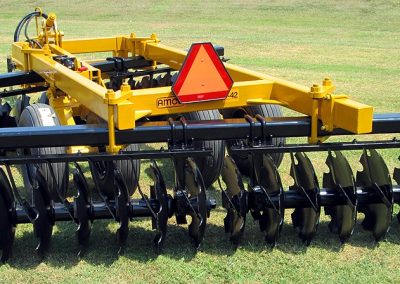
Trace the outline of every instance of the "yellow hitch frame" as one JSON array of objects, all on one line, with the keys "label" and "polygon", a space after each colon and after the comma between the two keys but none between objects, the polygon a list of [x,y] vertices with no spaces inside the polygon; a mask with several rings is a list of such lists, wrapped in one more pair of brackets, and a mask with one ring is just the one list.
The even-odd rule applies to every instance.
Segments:
[{"label": "yellow hitch frame", "polygon": [[333,95],[334,87],[330,79],[324,79],[321,85],[306,87],[230,64],[224,64],[234,83],[226,100],[209,101],[187,104],[179,104],[171,90],[171,87],[162,87],[131,90],[128,84],[123,84],[118,91],[108,90],[103,81],[108,77],[87,61],[74,57],[76,70],[72,70],[54,60],[55,56],[74,56],[74,54],[109,52],[114,56],[126,57],[141,56],[153,62],[151,68],[156,68],[158,64],[165,64],[178,72],[184,62],[187,52],[160,44],[160,41],[154,33],[149,37],[138,37],[133,33],[127,36],[121,36],[90,39],[62,40],[63,34],[57,28],[55,14],[50,14],[38,36],[38,40],[43,44],[42,48],[32,47],[28,42],[17,42],[12,45],[12,58],[18,69],[26,71],[33,71],[40,75],[48,84],[54,106],[63,124],[72,124],[70,110],[77,116],[84,110],[90,111],[109,124],[109,152],[117,152],[120,148],[115,142],[114,128],[122,130],[134,128],[137,120],[145,117],[174,114],[213,109],[237,108],[259,104],[278,104],[311,117],[312,121],[312,131],[308,142],[313,143],[322,142],[325,138],[317,137],[319,121],[322,121],[322,130],[330,132],[337,128],[341,128],[356,134],[372,132],[373,107],[351,100],[345,95]]}]

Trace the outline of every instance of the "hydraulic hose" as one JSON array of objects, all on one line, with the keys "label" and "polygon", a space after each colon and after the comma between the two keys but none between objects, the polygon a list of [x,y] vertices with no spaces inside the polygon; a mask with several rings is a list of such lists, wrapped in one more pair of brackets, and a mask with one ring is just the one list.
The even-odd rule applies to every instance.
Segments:
[{"label": "hydraulic hose", "polygon": [[22,29],[25,24],[29,24],[30,20],[34,17],[38,17],[41,16],[46,19],[48,18],[47,14],[42,13],[38,11],[36,11],[28,14],[24,17],[21,20],[18,24],[14,33],[14,42],[18,42],[19,40],[19,36],[22,30]]}]

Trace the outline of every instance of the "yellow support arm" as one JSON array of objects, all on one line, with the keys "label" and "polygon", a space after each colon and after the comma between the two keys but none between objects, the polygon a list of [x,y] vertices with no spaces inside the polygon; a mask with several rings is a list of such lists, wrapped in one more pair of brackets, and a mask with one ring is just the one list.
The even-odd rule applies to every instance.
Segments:
[{"label": "yellow support arm", "polygon": [[[79,72],[71,70],[54,60],[53,56],[62,54],[69,55],[79,53],[109,52],[116,56],[142,56],[158,64],[166,64],[175,70],[179,70],[185,59],[187,52],[160,44],[155,35],[140,38],[132,34],[128,36],[122,36],[94,39],[62,40],[59,45],[45,45],[43,49],[32,49],[25,43],[13,43],[13,57],[20,69],[27,70],[33,70],[43,77],[52,88],[60,90],[106,121],[112,116],[116,127],[121,130],[135,127],[135,121],[145,116],[167,115],[209,109],[219,109],[250,106],[256,104],[279,104],[312,117],[313,127],[311,141],[316,143],[317,123],[318,119],[322,121],[324,130],[331,131],[335,128],[341,128],[356,133],[366,133],[372,131],[372,107],[354,101],[343,95],[333,95],[334,88],[330,80],[324,80],[322,86],[315,85],[309,88],[233,65],[225,64],[227,70],[234,81],[233,86],[226,100],[210,101],[188,104],[179,104],[170,87],[130,90],[129,86],[125,84],[117,91],[112,94],[101,84],[101,72],[83,61],[76,59],[77,64],[88,67],[86,72]],[[115,112],[111,116],[110,111]]]},{"label": "yellow support arm", "polygon": [[[233,80],[239,82],[257,82],[261,80],[272,83],[272,89],[267,93],[263,93],[257,92],[259,98],[246,97],[246,105],[253,104],[267,104],[273,102],[279,102],[279,104],[306,115],[313,116],[317,115],[317,118],[323,121],[324,130],[331,131],[335,128],[342,128],[355,133],[367,133],[372,131],[372,127],[373,107],[354,101],[343,95],[332,95],[334,88],[329,80],[324,80],[323,86],[319,90],[317,96],[313,94],[311,88],[303,86],[284,80],[256,72],[230,64],[224,64]],[[145,47],[145,51],[142,55],[146,57],[171,66],[174,68],[179,69],[183,62],[185,57],[185,52],[156,43],[146,43]],[[316,112],[316,107],[320,110]],[[317,104],[314,103],[317,99]]]}]

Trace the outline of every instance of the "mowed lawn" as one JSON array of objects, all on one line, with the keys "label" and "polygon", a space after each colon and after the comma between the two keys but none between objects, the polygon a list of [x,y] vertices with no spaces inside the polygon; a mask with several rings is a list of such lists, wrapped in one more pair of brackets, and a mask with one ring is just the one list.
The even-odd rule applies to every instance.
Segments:
[{"label": "mowed lawn", "polygon": [[[0,1],[0,72],[6,72],[6,57],[9,53],[15,27],[21,18],[39,5],[46,12],[54,11],[57,15],[59,28],[63,30],[66,38],[109,36],[134,32],[138,35],[157,33],[163,43],[180,48],[188,48],[192,42],[210,41],[224,46],[226,55],[232,63],[310,86],[329,76],[337,86],[337,93],[345,93],[357,100],[374,106],[376,112],[400,112],[400,0],[378,1],[289,1],[109,1],[99,0],[85,1]],[[130,223],[130,233],[125,253],[118,258],[115,239],[116,221],[94,221],[90,245],[85,256],[81,260],[75,255],[78,251],[74,233],[76,226],[72,223],[58,223],[53,234],[52,246],[46,258],[41,262],[34,252],[37,242],[30,225],[18,225],[14,247],[14,255],[7,264],[0,266],[0,283],[42,282],[77,283],[190,282],[250,282],[353,283],[400,282],[400,227],[395,215],[391,228],[385,240],[376,245],[372,236],[358,225],[348,243],[341,245],[337,236],[329,232],[327,217],[322,213],[317,236],[308,247],[303,245],[292,226],[290,216],[292,210],[286,210],[285,222],[279,244],[273,249],[265,245],[263,235],[250,216],[242,244],[237,250],[233,250],[223,229],[224,210],[220,205],[220,191],[215,184],[209,191],[209,195],[216,199],[219,205],[211,214],[202,249],[196,252],[190,242],[186,226],[179,226],[171,219],[163,254],[157,256],[152,247],[153,233],[150,220],[136,220]],[[400,165],[398,149],[381,151],[391,172]],[[319,179],[326,170],[325,154],[310,154]],[[286,189],[292,182],[289,174],[290,160],[286,156],[280,170]],[[358,162],[360,152],[346,153],[355,172],[362,168]],[[171,188],[171,163],[163,161],[161,165]],[[147,191],[150,181],[142,172],[141,186]],[[364,136],[363,139],[383,139],[392,136]],[[394,211],[396,215],[400,209],[396,206]],[[345,138],[334,138],[338,141]]]}]

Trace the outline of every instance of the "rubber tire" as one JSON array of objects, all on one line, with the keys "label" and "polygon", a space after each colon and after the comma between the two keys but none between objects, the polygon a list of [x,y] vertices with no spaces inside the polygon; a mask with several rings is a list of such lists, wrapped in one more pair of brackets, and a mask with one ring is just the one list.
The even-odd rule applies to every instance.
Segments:
[{"label": "rubber tire", "polygon": [[[264,117],[281,117],[283,116],[281,108],[279,105],[266,104],[264,105],[258,105],[246,107],[238,109],[226,109],[222,111],[224,119],[231,118],[243,118],[247,114],[254,117],[258,114]],[[226,144],[228,153],[234,160],[241,173],[245,175],[250,176],[252,167],[251,162],[248,156],[236,155],[231,155],[230,148],[238,141],[234,141],[226,141]],[[276,166],[279,167],[283,159],[284,153],[272,153],[271,156]],[[278,146],[276,145],[285,144],[286,139],[283,137],[272,138],[272,144]]]},{"label": "rubber tire", "polygon": [[[61,124],[60,123],[52,107],[45,104],[38,103],[27,106],[22,112],[17,126],[24,127],[58,126]],[[57,202],[61,201],[57,192],[57,189],[62,198],[65,198],[67,194],[69,176],[68,163],[53,163],[52,166],[54,174],[58,187],[53,186],[52,176],[48,165],[44,164],[39,164],[39,167],[43,170],[44,176],[49,185],[51,198]],[[48,147],[44,148],[33,148],[24,150],[24,154],[33,156],[40,155],[48,155],[65,154],[66,150],[65,147]],[[32,177],[34,169],[33,165],[26,164],[23,170],[27,171],[23,174],[25,189],[31,188],[32,182]],[[45,120],[45,115],[49,115],[50,119]]]},{"label": "rubber tire", "polygon": [[[194,142],[196,148],[208,148],[212,150],[212,155],[210,156],[198,158],[195,159],[197,165],[203,177],[204,183],[206,187],[211,186],[217,179],[221,172],[224,160],[225,154],[225,142],[222,140],[213,140],[211,141],[198,141]],[[206,110],[204,111],[199,111],[195,112],[187,113],[183,115],[187,120],[195,120],[199,121],[210,120],[217,120],[221,119],[221,115],[218,110]]]},{"label": "rubber tire", "polygon": [[[109,199],[115,199],[114,186],[114,180],[115,180],[112,162],[106,162],[101,165],[102,169],[99,168],[99,164],[94,164],[91,168],[92,175],[93,179],[96,179],[95,183],[98,185],[103,195],[104,195]],[[140,160],[134,160],[132,168],[132,162],[129,160],[117,160],[116,165],[117,169],[121,172],[127,186],[129,195],[133,195],[135,193],[140,175]],[[122,151],[139,151],[139,146],[136,144],[130,144]]]}]

